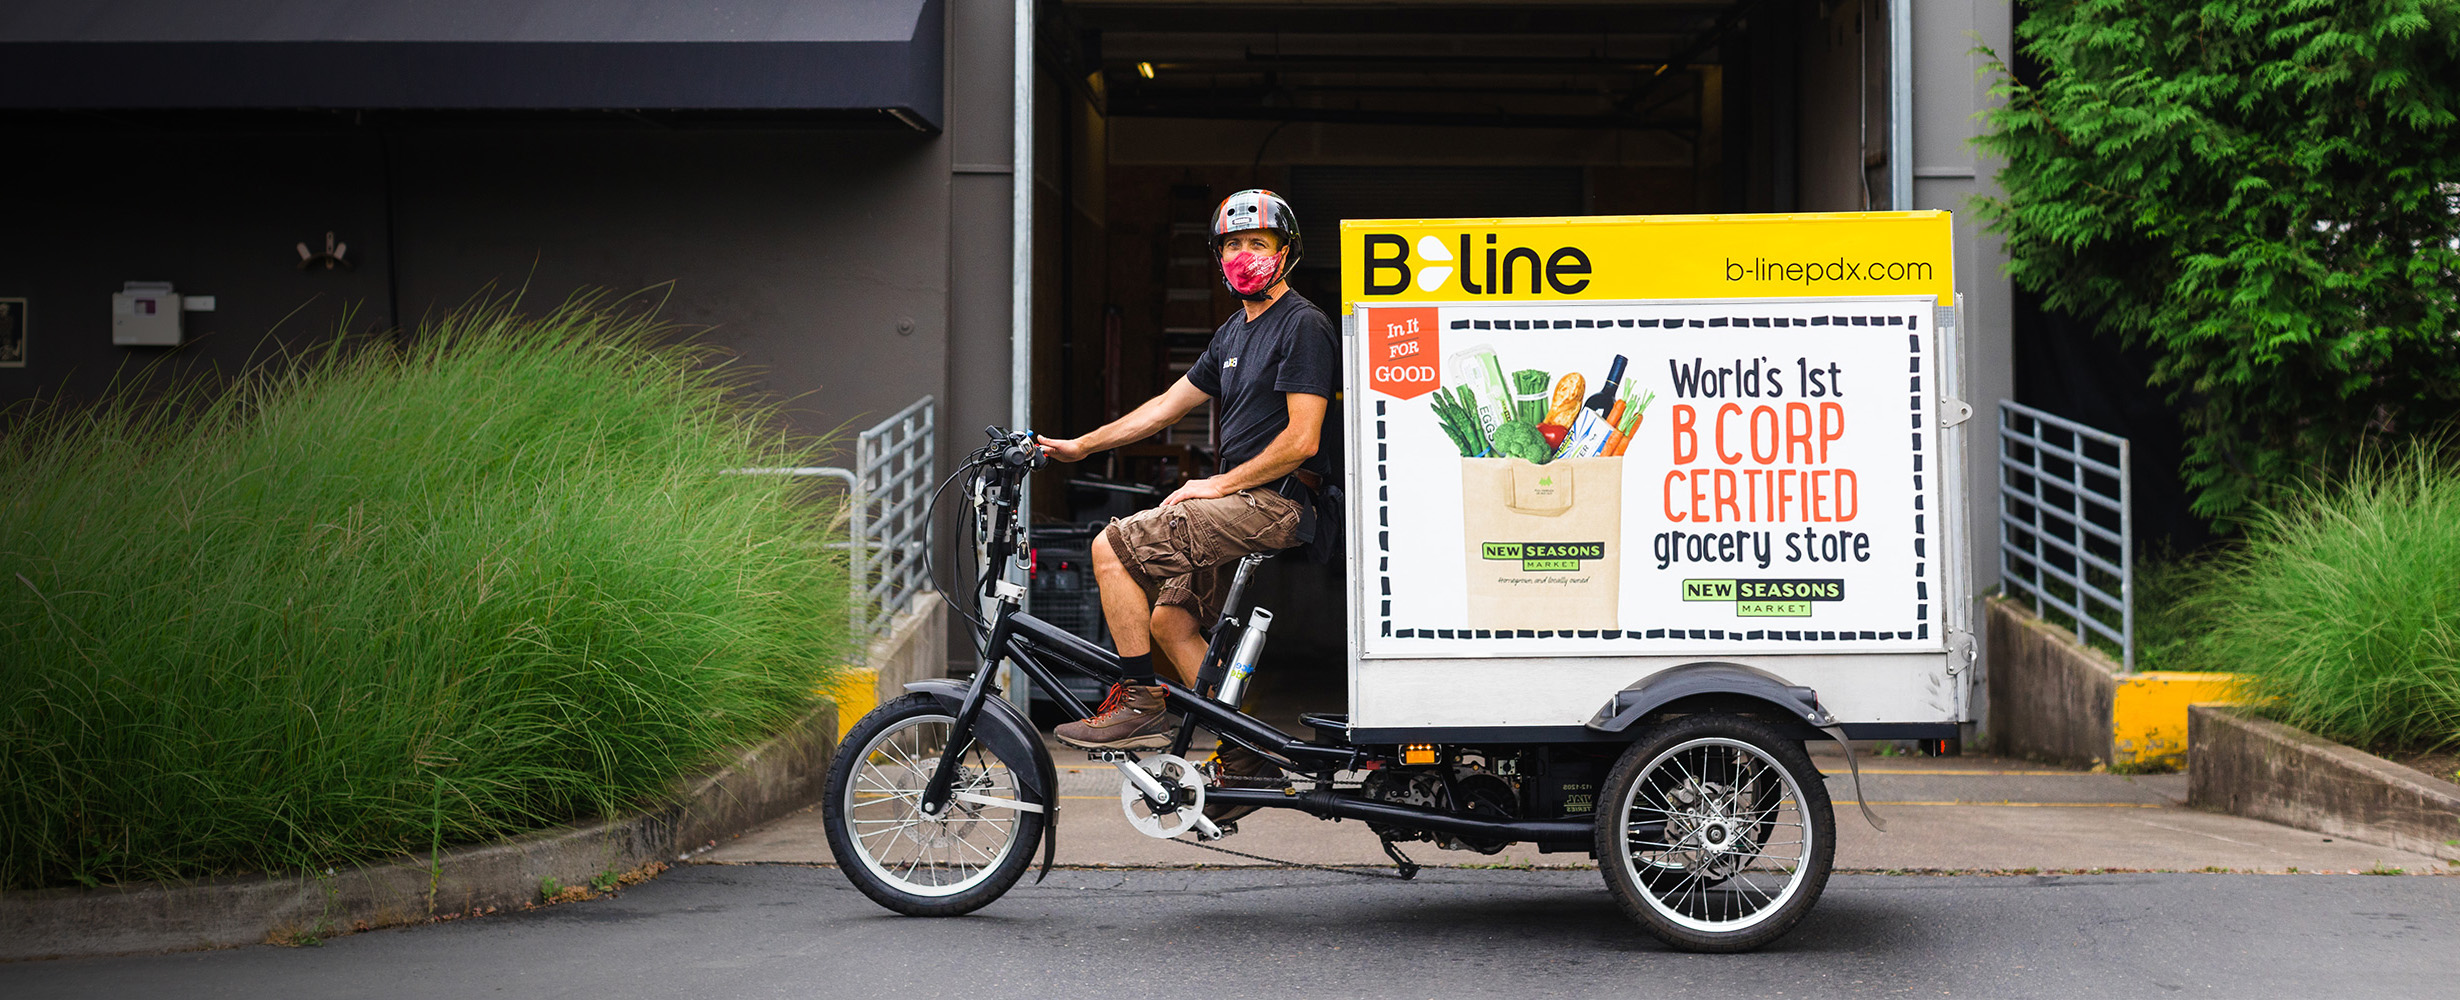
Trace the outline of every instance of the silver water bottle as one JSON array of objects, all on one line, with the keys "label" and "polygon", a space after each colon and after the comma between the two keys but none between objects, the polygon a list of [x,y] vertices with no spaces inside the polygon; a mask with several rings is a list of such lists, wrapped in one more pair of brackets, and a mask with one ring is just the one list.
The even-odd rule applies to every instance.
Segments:
[{"label": "silver water bottle", "polygon": [[1246,685],[1256,668],[1273,615],[1268,610],[1258,607],[1250,612],[1242,637],[1232,656],[1228,672],[1218,691],[1217,700],[1235,709],[1240,705]]}]

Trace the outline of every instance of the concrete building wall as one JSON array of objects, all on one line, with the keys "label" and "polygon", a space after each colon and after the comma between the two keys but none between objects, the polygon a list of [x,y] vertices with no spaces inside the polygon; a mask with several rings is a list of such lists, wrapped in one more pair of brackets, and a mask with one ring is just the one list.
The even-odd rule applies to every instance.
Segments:
[{"label": "concrete building wall", "polygon": [[[333,337],[347,317],[352,333],[408,327],[478,296],[516,294],[534,312],[587,288],[657,297],[663,318],[691,328],[806,433],[860,429],[928,393],[940,397],[943,457],[972,449],[984,424],[1009,422],[1012,5],[1001,0],[955,0],[947,5],[945,130],[937,133],[828,121],[647,119],[610,113],[513,116],[436,113],[26,113],[12,119],[9,178],[20,197],[0,245],[0,296],[29,299],[29,363],[0,370],[0,405],[41,395],[90,400],[124,373],[148,370],[167,381],[202,371],[229,371]],[[109,296],[126,280],[171,280],[182,293],[217,295],[218,311],[188,315],[189,343],[177,348],[118,348],[109,343]],[[327,230],[349,246],[355,269],[300,271],[294,243],[321,245]]]},{"label": "concrete building wall", "polygon": [[483,289],[521,290],[529,308],[546,308],[578,288],[596,287],[664,299],[663,318],[700,329],[697,340],[724,348],[756,387],[787,402],[789,418],[804,432],[865,426],[944,386],[948,299],[940,246],[949,218],[935,137],[903,130],[695,130],[468,127],[420,131],[399,140],[398,235],[402,313],[410,321],[450,309]]},{"label": "concrete building wall", "polygon": [[[1974,550],[1972,582],[1977,596],[1997,586],[1996,402],[2013,396],[2012,284],[2004,273],[2006,258],[2002,240],[1984,231],[1971,205],[1974,198],[1996,195],[1995,164],[1981,158],[1970,140],[1986,128],[1976,114],[1991,105],[1991,78],[1982,72],[1990,56],[1975,49],[2010,52],[2013,6],[2006,0],[1918,0],[1913,4],[1912,125],[1914,184],[1912,207],[1955,211],[1957,284],[1964,298],[1965,398],[1975,409],[1968,435],[1968,517]],[[1976,689],[1975,717],[1989,719],[1988,678],[1992,665],[1985,657]],[[1982,623],[1977,599],[1974,622]]]},{"label": "concrete building wall", "polygon": [[1012,150],[1012,7],[996,0],[954,0],[949,5],[947,131],[941,142],[946,146],[950,229],[937,245],[943,256],[949,291],[950,338],[946,372],[948,402],[941,412],[948,431],[942,441],[953,456],[980,446],[983,425],[1010,423],[1010,318]]},{"label": "concrete building wall", "polygon": [[[10,144],[21,152],[0,170],[14,196],[0,245],[0,295],[29,301],[25,366],[0,368],[0,405],[37,396],[91,400],[118,379],[147,374],[167,379],[208,371],[236,372],[255,358],[330,337],[348,315],[357,331],[389,326],[382,146],[376,133],[338,123],[291,122],[217,127],[171,123],[119,128],[104,120],[46,117],[12,122]],[[116,347],[111,342],[111,297],[126,281],[169,281],[182,295],[214,295],[216,312],[185,314],[182,347]],[[306,241],[321,250],[327,230],[348,244],[355,270],[299,270],[295,245]]]},{"label": "concrete building wall", "polygon": [[[346,315],[354,332],[415,326],[482,295],[519,293],[526,310],[545,310],[579,290],[650,291],[666,320],[698,329],[697,340],[723,349],[752,387],[787,401],[794,426],[810,434],[877,419],[945,385],[949,299],[943,257],[949,210],[936,136],[894,129],[666,129],[628,122],[401,126],[295,125],[274,129],[60,131],[40,139],[48,154],[19,175],[56,196],[32,202],[0,246],[0,295],[26,296],[33,318],[28,366],[0,371],[0,399],[52,393],[91,398],[118,373],[160,363],[172,374],[240,367],[334,337]],[[182,293],[216,295],[216,312],[187,315],[188,343],[178,348],[124,348],[110,344],[108,298],[126,280],[170,280]],[[297,242],[320,248],[327,230],[347,245],[356,269],[298,269]]]}]

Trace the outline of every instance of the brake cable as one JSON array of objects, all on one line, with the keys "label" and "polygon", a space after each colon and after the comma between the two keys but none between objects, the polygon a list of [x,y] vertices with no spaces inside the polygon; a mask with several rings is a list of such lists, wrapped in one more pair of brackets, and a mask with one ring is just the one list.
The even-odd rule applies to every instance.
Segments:
[{"label": "brake cable", "polygon": [[927,578],[935,594],[961,617],[975,625],[978,634],[987,633],[989,626],[973,611],[954,599],[940,583],[936,568],[935,552],[937,539],[932,534],[937,525],[937,509],[946,488],[958,479],[985,464],[986,459],[982,452],[977,452],[965,463],[950,473],[934,491],[926,507],[926,524],[923,550]]}]

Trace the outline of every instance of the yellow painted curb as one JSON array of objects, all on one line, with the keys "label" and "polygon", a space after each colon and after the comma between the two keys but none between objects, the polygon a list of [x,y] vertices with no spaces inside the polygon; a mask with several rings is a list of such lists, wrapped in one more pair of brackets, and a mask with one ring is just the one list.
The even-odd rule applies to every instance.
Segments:
[{"label": "yellow painted curb", "polygon": [[2155,671],[2117,677],[2112,702],[2112,745],[2117,764],[2146,768],[2175,768],[2183,765],[2188,742],[2187,706],[2200,702],[2236,702],[2245,679],[2240,674],[2163,672]]},{"label": "yellow painted curb", "polygon": [[842,741],[847,732],[864,716],[878,705],[877,683],[878,673],[877,668],[859,667],[843,667],[835,681],[818,689],[819,694],[834,701],[837,706],[837,739]]}]

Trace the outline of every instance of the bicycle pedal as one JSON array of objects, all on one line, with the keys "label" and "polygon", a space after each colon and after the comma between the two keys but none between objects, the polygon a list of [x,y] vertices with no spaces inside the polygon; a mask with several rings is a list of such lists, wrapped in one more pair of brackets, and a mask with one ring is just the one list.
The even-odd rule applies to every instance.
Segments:
[{"label": "bicycle pedal", "polygon": [[1216,841],[1228,838],[1239,830],[1235,821],[1227,824],[1219,824],[1217,828],[1219,832],[1217,836],[1207,836],[1202,833],[1201,828],[1197,830],[1199,842],[1207,842]]},{"label": "bicycle pedal", "polygon": [[1087,750],[1085,752],[1089,761],[1103,763],[1116,763],[1134,760],[1127,751],[1117,750]]}]

